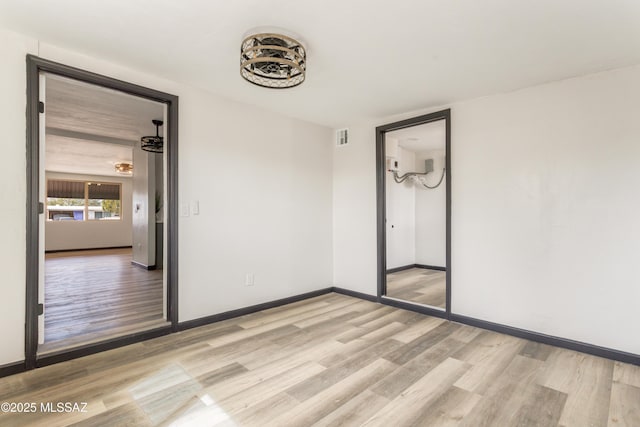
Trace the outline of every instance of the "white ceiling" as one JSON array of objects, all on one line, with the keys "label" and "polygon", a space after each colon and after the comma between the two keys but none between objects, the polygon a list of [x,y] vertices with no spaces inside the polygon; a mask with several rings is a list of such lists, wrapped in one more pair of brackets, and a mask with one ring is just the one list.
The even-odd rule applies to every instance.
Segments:
[{"label": "white ceiling", "polygon": [[112,138],[132,143],[140,140],[143,135],[155,134],[155,127],[152,123],[153,118],[163,120],[164,112],[164,104],[87,83],[50,74],[46,74],[46,128],[62,129],[69,132]]},{"label": "white ceiling", "polygon": [[45,160],[46,164],[45,169],[51,172],[57,172],[109,176],[132,176],[129,174],[115,173],[115,164],[122,162],[132,163],[132,147],[121,145],[69,138],[48,136],[46,142]]},{"label": "white ceiling", "polygon": [[[215,1],[205,0],[162,1],[153,0],[56,0],[0,0],[0,25],[10,28],[77,51],[204,88],[224,96],[318,123],[339,127],[361,118],[379,117],[525,87],[549,81],[640,63],[640,0],[487,0],[483,1],[441,0],[268,0]],[[299,36],[308,48],[308,80],[296,89],[270,90],[253,86],[239,77],[239,47],[245,31],[260,26],[282,27]]]},{"label": "white ceiling", "polygon": [[385,137],[388,141],[390,139],[397,140],[400,147],[412,152],[422,152],[436,150],[445,150],[445,120],[438,120],[438,121],[406,128],[386,133]]},{"label": "white ceiling", "polygon": [[155,129],[151,119],[163,119],[165,105],[101,87],[53,75],[47,75],[46,81],[45,112],[46,133],[45,152],[45,167],[47,171],[110,176],[128,176],[115,172],[115,163],[132,162],[132,147],[143,135],[155,135]]}]

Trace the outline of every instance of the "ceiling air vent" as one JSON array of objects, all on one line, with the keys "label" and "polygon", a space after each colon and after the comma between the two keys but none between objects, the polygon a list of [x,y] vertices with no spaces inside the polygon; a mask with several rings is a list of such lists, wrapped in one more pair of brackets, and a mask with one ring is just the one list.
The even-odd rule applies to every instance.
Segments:
[{"label": "ceiling air vent", "polygon": [[336,133],[336,145],[339,146],[343,146],[348,144],[348,129],[338,129]]}]

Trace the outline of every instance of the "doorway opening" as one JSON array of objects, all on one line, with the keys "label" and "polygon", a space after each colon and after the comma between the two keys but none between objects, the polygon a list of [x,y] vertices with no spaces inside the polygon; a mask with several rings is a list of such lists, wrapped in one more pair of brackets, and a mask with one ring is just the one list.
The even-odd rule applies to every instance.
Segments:
[{"label": "doorway opening", "polygon": [[378,230],[378,298],[383,303],[436,316],[448,318],[451,310],[451,203],[450,109],[381,126],[376,129],[377,139],[377,196]]},{"label": "doorway opening", "polygon": [[[26,361],[27,369],[96,352],[171,332],[177,325],[177,205],[177,97],[160,92],[34,57],[28,55],[28,136],[28,188]],[[160,150],[144,151],[141,139],[157,133],[162,142]],[[158,122],[166,125],[158,130]]]}]

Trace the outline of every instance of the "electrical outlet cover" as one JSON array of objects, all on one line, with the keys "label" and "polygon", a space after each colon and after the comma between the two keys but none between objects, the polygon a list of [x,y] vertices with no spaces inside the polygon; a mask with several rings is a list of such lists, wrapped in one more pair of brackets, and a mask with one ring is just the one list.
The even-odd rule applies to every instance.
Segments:
[{"label": "electrical outlet cover", "polygon": [[425,159],[425,173],[430,173],[434,171],[434,160],[432,159]]}]

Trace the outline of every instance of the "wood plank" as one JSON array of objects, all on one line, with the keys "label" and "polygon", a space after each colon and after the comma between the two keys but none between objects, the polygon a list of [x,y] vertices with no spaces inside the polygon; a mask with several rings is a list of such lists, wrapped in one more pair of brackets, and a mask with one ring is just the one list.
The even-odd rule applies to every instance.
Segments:
[{"label": "wood plank", "polygon": [[356,353],[344,361],[328,368],[322,372],[286,390],[293,397],[302,402],[318,394],[328,387],[329,387],[348,377],[372,362],[397,348],[403,344],[392,340],[385,340],[368,347],[364,351]]},{"label": "wood plank", "polygon": [[418,268],[413,268],[394,273],[387,274],[387,296],[408,301],[445,309],[446,305],[446,272],[437,270],[433,270]]},{"label": "wood plank", "polygon": [[[273,377],[267,379],[247,389],[244,389],[220,401],[220,405],[224,407],[226,412],[233,415],[239,414],[241,418],[256,412],[262,412],[267,402],[273,399],[279,400],[276,395],[287,393],[283,391],[300,383],[324,371],[324,367],[314,362],[307,362],[302,364]],[[286,395],[295,400],[290,394]]]},{"label": "wood plank", "polygon": [[[508,363],[502,367],[499,373],[492,372],[491,375],[487,375],[487,384],[483,387],[471,387],[481,389],[483,398],[463,421],[461,425],[465,426],[482,427],[509,425],[516,425],[517,420],[525,417],[528,412],[523,412],[523,406],[528,402],[532,402],[537,390],[535,380],[543,362],[516,354],[509,350],[511,357]],[[457,384],[465,381],[458,381]]]},{"label": "wood plank", "polygon": [[640,366],[637,366],[625,363],[619,362],[614,362],[614,367],[613,382],[619,382],[634,386],[640,388]]},{"label": "wood plank", "polygon": [[392,373],[371,388],[373,391],[391,400],[395,398],[406,389],[454,354],[459,349],[466,344],[449,337],[442,340],[428,348],[397,370]]},{"label": "wood plank", "polygon": [[522,349],[519,354],[525,356],[537,359],[542,361],[546,361],[546,360],[551,353],[554,347],[544,344],[530,341],[526,343]]},{"label": "wood plank", "polygon": [[567,400],[559,422],[559,426],[588,425],[607,425],[613,373],[613,361],[585,354],[580,354],[574,359],[576,363],[575,375],[569,386]]},{"label": "wood plank", "polygon": [[285,392],[280,392],[261,401],[245,410],[231,416],[229,422],[220,425],[215,427],[229,426],[227,427],[248,426],[262,426],[266,420],[272,419],[295,408],[299,402],[294,398]]},{"label": "wood plank", "polygon": [[420,336],[406,344],[397,350],[385,356],[391,362],[401,365],[406,363],[430,347],[443,340],[461,326],[448,322],[441,324],[435,328],[428,334]]},{"label": "wood plank", "polygon": [[0,378],[0,400],[13,402],[88,401],[88,414],[0,414],[0,426],[125,425],[209,425],[228,426],[301,425],[369,425],[464,426],[638,425],[639,389],[637,385],[639,367],[624,364],[424,316],[336,294],[319,297],[276,308],[4,378]]},{"label": "wood plank", "polygon": [[455,383],[456,386],[465,390],[479,394],[483,394],[491,385],[496,378],[503,373],[505,369],[526,343],[524,340],[501,334],[487,332],[480,334],[473,340],[459,351],[452,356],[467,362],[472,365],[471,369]]},{"label": "wood plank", "polygon": [[38,351],[41,355],[98,341],[168,325],[163,316],[163,270],[145,270],[131,265],[132,253],[130,248],[124,249],[113,249],[65,252],[45,254],[45,343],[39,346]]},{"label": "wood plank", "polygon": [[440,325],[447,321],[439,318],[431,317],[423,317],[421,321],[415,323],[392,337],[399,341],[407,344],[412,341],[421,336],[425,335]]},{"label": "wood plank", "polygon": [[352,374],[296,406],[291,410],[263,424],[264,427],[279,427],[285,425],[294,425],[307,426],[319,421],[356,396],[390,372],[398,367],[384,359],[378,359],[369,365],[356,371]]},{"label": "wood plank", "polygon": [[522,402],[521,406],[516,415],[514,424],[520,426],[553,426],[557,425],[568,395],[552,389],[536,385],[533,385],[534,391],[532,395]]},{"label": "wood plank", "polygon": [[609,427],[635,427],[640,426],[640,388],[620,382],[614,382],[612,386],[608,424]]},{"label": "wood plank", "polygon": [[389,426],[408,425],[419,420],[420,412],[415,410],[417,408],[422,408],[429,405],[447,391],[453,384],[469,367],[466,363],[450,358],[448,358],[382,408],[374,415],[365,422],[362,426]]},{"label": "wood plank", "polygon": [[461,420],[465,418],[482,398],[482,396],[452,386],[445,391],[442,395],[431,404],[425,405],[419,409],[411,426],[419,427],[424,426],[437,426],[441,427],[448,426],[457,426]]},{"label": "wood plank", "polygon": [[323,418],[314,423],[312,427],[330,427],[357,426],[361,425],[376,412],[382,407],[389,403],[387,399],[369,390],[365,390]]}]

